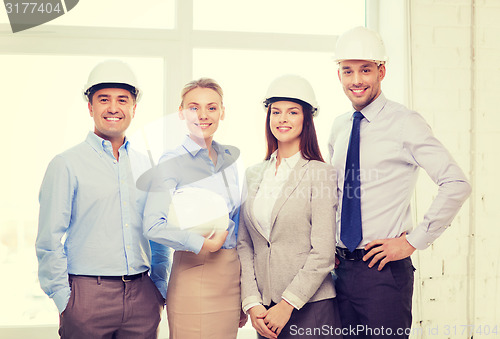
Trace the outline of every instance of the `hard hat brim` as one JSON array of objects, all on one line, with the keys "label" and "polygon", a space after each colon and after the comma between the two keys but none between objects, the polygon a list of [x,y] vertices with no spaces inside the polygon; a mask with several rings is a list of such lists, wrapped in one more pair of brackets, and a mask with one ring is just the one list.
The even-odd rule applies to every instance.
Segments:
[{"label": "hard hat brim", "polygon": [[273,103],[280,101],[287,101],[294,102],[301,105],[303,107],[310,107],[313,117],[315,117],[318,113],[319,107],[315,107],[308,103],[300,99],[287,97],[272,97],[264,100],[264,106],[266,109]]},{"label": "hard hat brim", "polygon": [[84,95],[90,102],[90,100],[93,95],[93,94],[102,89],[109,88],[116,88],[123,89],[129,91],[134,98],[134,99],[137,103],[139,97],[140,91],[139,89],[135,87],[125,83],[100,83],[94,85],[90,87],[84,91]]}]

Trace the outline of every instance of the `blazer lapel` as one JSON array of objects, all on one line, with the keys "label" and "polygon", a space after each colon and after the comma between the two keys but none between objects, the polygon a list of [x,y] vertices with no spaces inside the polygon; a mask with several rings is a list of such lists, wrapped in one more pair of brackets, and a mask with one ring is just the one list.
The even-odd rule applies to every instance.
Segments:
[{"label": "blazer lapel", "polygon": [[282,189],[281,193],[274,206],[271,216],[271,232],[279,212],[282,207],[299,184],[307,170],[305,166],[309,161],[301,157],[291,172],[289,177],[287,181],[284,185]]},{"label": "blazer lapel", "polygon": [[246,213],[247,211],[247,216],[250,220],[252,225],[254,225],[256,230],[265,238],[268,239],[260,225],[256,219],[253,211],[253,207],[256,195],[262,181],[267,162],[262,162],[261,166],[256,167],[253,173],[248,173],[249,177],[249,187],[247,187],[248,193],[246,204],[247,204]]}]

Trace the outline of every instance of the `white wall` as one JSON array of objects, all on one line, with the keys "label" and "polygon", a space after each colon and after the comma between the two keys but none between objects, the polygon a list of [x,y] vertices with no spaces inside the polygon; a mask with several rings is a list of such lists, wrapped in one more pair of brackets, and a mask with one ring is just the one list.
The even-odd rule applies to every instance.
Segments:
[{"label": "white wall", "polygon": [[[500,142],[500,117],[494,106],[500,87],[500,2],[496,0],[410,0],[409,12],[411,45],[411,96],[412,108],[424,115],[438,137],[446,146],[470,178],[473,188],[472,194],[449,229],[428,249],[413,256],[418,266],[415,288],[414,325],[424,330],[420,338],[468,338],[474,330],[474,338],[500,337],[500,264],[500,250],[498,244],[500,238],[498,184],[494,173],[499,164],[497,146]],[[422,172],[417,190],[417,217],[421,218],[435,193],[435,186]],[[496,334],[491,334],[496,325]]]}]

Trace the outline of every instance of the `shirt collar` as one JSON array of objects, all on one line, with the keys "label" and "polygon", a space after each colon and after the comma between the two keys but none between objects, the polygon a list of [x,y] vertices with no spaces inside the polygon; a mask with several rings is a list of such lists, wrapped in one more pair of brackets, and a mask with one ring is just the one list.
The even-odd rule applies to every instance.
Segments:
[{"label": "shirt collar", "polygon": [[[93,132],[89,130],[86,140],[91,146],[93,148],[97,151],[99,152],[103,151],[107,148],[106,145],[110,145],[107,147],[111,147],[111,143],[109,141],[102,138],[97,135]],[[119,148],[124,148],[128,152],[130,141],[125,137],[123,145]]]},{"label": "shirt collar", "polygon": [[[282,158],[282,163],[280,164],[284,164],[283,163],[287,165],[287,167],[291,169],[294,168],[301,157],[301,151],[299,150],[298,152],[291,156],[287,158]],[[273,152],[270,158],[271,162],[271,164],[274,164],[277,160],[277,150]]]},{"label": "shirt collar", "polygon": [[[190,153],[194,158],[203,148],[200,146],[193,140],[188,136],[187,135],[182,145],[188,153]],[[214,143],[215,142],[212,142],[212,148]]]},{"label": "shirt collar", "polygon": [[[375,119],[379,112],[383,109],[387,102],[387,100],[383,93],[381,92],[379,96],[367,106],[361,110],[361,112],[367,121],[370,122],[374,119]],[[352,115],[351,118],[352,120]]]},{"label": "shirt collar", "polygon": [[[194,158],[201,150],[205,149],[200,146],[193,140],[188,136],[187,135],[182,145],[186,151],[192,155]],[[224,156],[229,156],[229,157],[233,156],[230,149],[223,146],[215,141],[212,141],[212,147],[216,152],[218,156],[218,160],[221,156],[226,157]]]}]

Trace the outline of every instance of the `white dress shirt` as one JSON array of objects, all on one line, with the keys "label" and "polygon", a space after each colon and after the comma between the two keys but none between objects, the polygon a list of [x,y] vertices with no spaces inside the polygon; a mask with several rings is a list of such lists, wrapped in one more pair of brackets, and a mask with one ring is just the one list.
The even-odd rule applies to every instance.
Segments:
[{"label": "white dress shirt", "polygon": [[271,231],[271,215],[276,201],[281,194],[283,186],[288,179],[290,174],[302,155],[300,151],[288,158],[282,158],[280,165],[276,169],[277,155],[277,150],[271,156],[263,175],[262,181],[257,192],[254,204],[254,214],[258,223],[263,230],[268,239]]},{"label": "white dress shirt", "polygon": [[[365,118],[361,120],[360,131],[360,157],[361,207],[363,239],[357,248],[363,248],[370,242],[378,239],[395,238],[408,231],[407,241],[417,249],[425,249],[445,231],[470,193],[471,188],[463,172],[442,144],[434,137],[430,128],[421,115],[395,102],[389,100],[381,93],[379,97],[361,111]],[[345,247],[340,240],[340,217],[347,150],[352,126],[353,110],[338,117],[334,122],[329,142],[330,162],[338,171],[339,206],[337,216],[337,238],[341,247]],[[410,203],[420,167],[424,169],[430,177],[438,186],[438,192],[422,220],[414,230]]]}]

